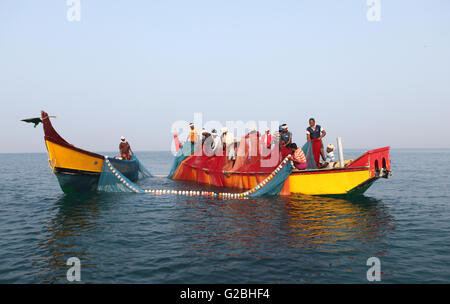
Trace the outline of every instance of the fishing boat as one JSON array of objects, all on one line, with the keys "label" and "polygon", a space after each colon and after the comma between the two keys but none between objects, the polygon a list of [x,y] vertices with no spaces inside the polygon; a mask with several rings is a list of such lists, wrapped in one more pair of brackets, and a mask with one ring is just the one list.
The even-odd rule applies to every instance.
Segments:
[{"label": "fishing boat", "polygon": [[[49,115],[45,112],[41,110],[41,119],[43,126],[44,134],[44,138],[48,154],[48,160],[50,168],[57,178],[61,188],[65,193],[82,192],[96,191],[98,183],[104,164],[105,156],[78,148],[64,140],[56,131],[53,127]],[[136,181],[139,177],[139,162],[135,157],[131,160],[124,160],[116,158],[108,158],[109,162],[122,174],[131,181]]]},{"label": "fishing boat", "polygon": [[[286,177],[279,192],[280,195],[289,195],[293,194],[333,196],[362,195],[378,178],[391,178],[390,146],[368,151],[355,159],[342,160],[339,165],[329,168],[311,168],[304,170],[293,169]],[[272,165],[266,166],[261,165],[263,157],[250,157],[248,153],[248,144],[245,138],[241,138],[240,147],[245,147],[235,161],[231,163],[227,156],[219,155],[208,156],[203,153],[193,153],[182,153],[182,147],[178,152],[168,178],[175,180],[183,180],[217,187],[243,189],[258,189],[264,185],[266,180],[271,178],[274,171],[279,166],[282,159]],[[307,158],[313,158],[312,153],[305,151]],[[311,152],[313,144],[307,145]],[[278,147],[270,153],[276,152]]]}]

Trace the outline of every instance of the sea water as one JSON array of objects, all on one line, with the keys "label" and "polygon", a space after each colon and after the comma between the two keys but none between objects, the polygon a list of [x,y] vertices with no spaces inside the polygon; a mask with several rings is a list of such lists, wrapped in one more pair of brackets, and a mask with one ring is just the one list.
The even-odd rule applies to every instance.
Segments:
[{"label": "sea water", "polygon": [[[102,194],[66,195],[60,190],[57,180],[49,168],[46,154],[0,154],[0,283],[67,283],[68,261],[72,256],[80,260],[81,283],[367,283],[368,259],[374,256],[380,260],[381,283],[450,283],[450,197],[449,164],[450,150],[400,150],[392,149],[391,153],[393,176],[390,180],[380,179],[361,197],[350,199],[302,196],[261,198],[244,200],[222,199],[146,194]],[[142,163],[154,174],[165,174],[169,172],[173,156],[168,152],[136,152]],[[191,183],[171,181],[165,178],[148,178],[137,183],[144,188],[188,190],[205,189]],[[365,151],[347,150],[346,157],[356,157]]]}]

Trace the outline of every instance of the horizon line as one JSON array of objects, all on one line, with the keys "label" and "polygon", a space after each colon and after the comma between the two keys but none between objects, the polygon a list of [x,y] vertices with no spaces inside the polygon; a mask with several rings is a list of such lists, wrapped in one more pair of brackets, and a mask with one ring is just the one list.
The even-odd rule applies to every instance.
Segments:
[{"label": "horizon line", "polygon": [[[421,147],[404,147],[394,148],[390,147],[392,151],[393,150],[450,150],[450,147],[425,147],[427,148]],[[0,154],[34,154],[47,153],[47,151],[36,151],[32,152],[0,152]],[[171,153],[173,151],[169,150],[135,150],[135,152],[167,152]],[[345,148],[344,151],[349,150],[366,150],[368,151],[373,149],[364,148],[360,147],[362,148]],[[93,152],[97,153],[110,152],[114,152],[112,151],[94,151]]]}]

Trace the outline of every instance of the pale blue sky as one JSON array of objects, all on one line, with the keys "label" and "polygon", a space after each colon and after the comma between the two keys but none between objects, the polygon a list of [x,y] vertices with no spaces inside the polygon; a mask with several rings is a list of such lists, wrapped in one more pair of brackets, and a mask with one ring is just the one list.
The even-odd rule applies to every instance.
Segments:
[{"label": "pale blue sky", "polygon": [[76,146],[95,151],[116,151],[120,135],[125,135],[136,150],[170,150],[171,124],[178,120],[192,121],[194,112],[202,112],[204,120],[270,120],[288,123],[297,143],[304,143],[307,120],[312,115],[328,132],[327,142],[335,143],[336,136],[342,136],[346,148],[374,148],[389,145],[395,148],[420,147],[450,148],[450,0],[381,0],[381,22],[368,22],[366,0],[319,1],[281,0],[127,1],[81,0],[81,22],[68,22],[66,18],[67,6],[64,0],[42,1],[0,0],[0,89],[2,144],[1,152],[45,152],[42,129],[20,122],[22,118],[38,116],[41,109],[59,117],[53,123],[61,135]]}]

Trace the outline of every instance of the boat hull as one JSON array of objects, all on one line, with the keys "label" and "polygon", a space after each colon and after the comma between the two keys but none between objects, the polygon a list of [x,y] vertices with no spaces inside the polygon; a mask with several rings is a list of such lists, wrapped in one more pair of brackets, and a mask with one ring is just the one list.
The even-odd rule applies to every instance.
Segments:
[{"label": "boat hull", "polygon": [[369,169],[363,169],[349,170],[332,170],[303,173],[304,172],[293,172],[285,183],[285,187],[287,187],[290,193],[295,193],[309,195],[339,195],[346,194],[371,179],[371,173]]},{"label": "boat hull", "polygon": [[95,176],[96,175],[90,175],[82,173],[65,173],[55,172],[55,176],[56,176],[59,183],[60,187],[64,193],[76,193],[91,192],[96,191],[98,184],[99,178],[99,174]]}]

